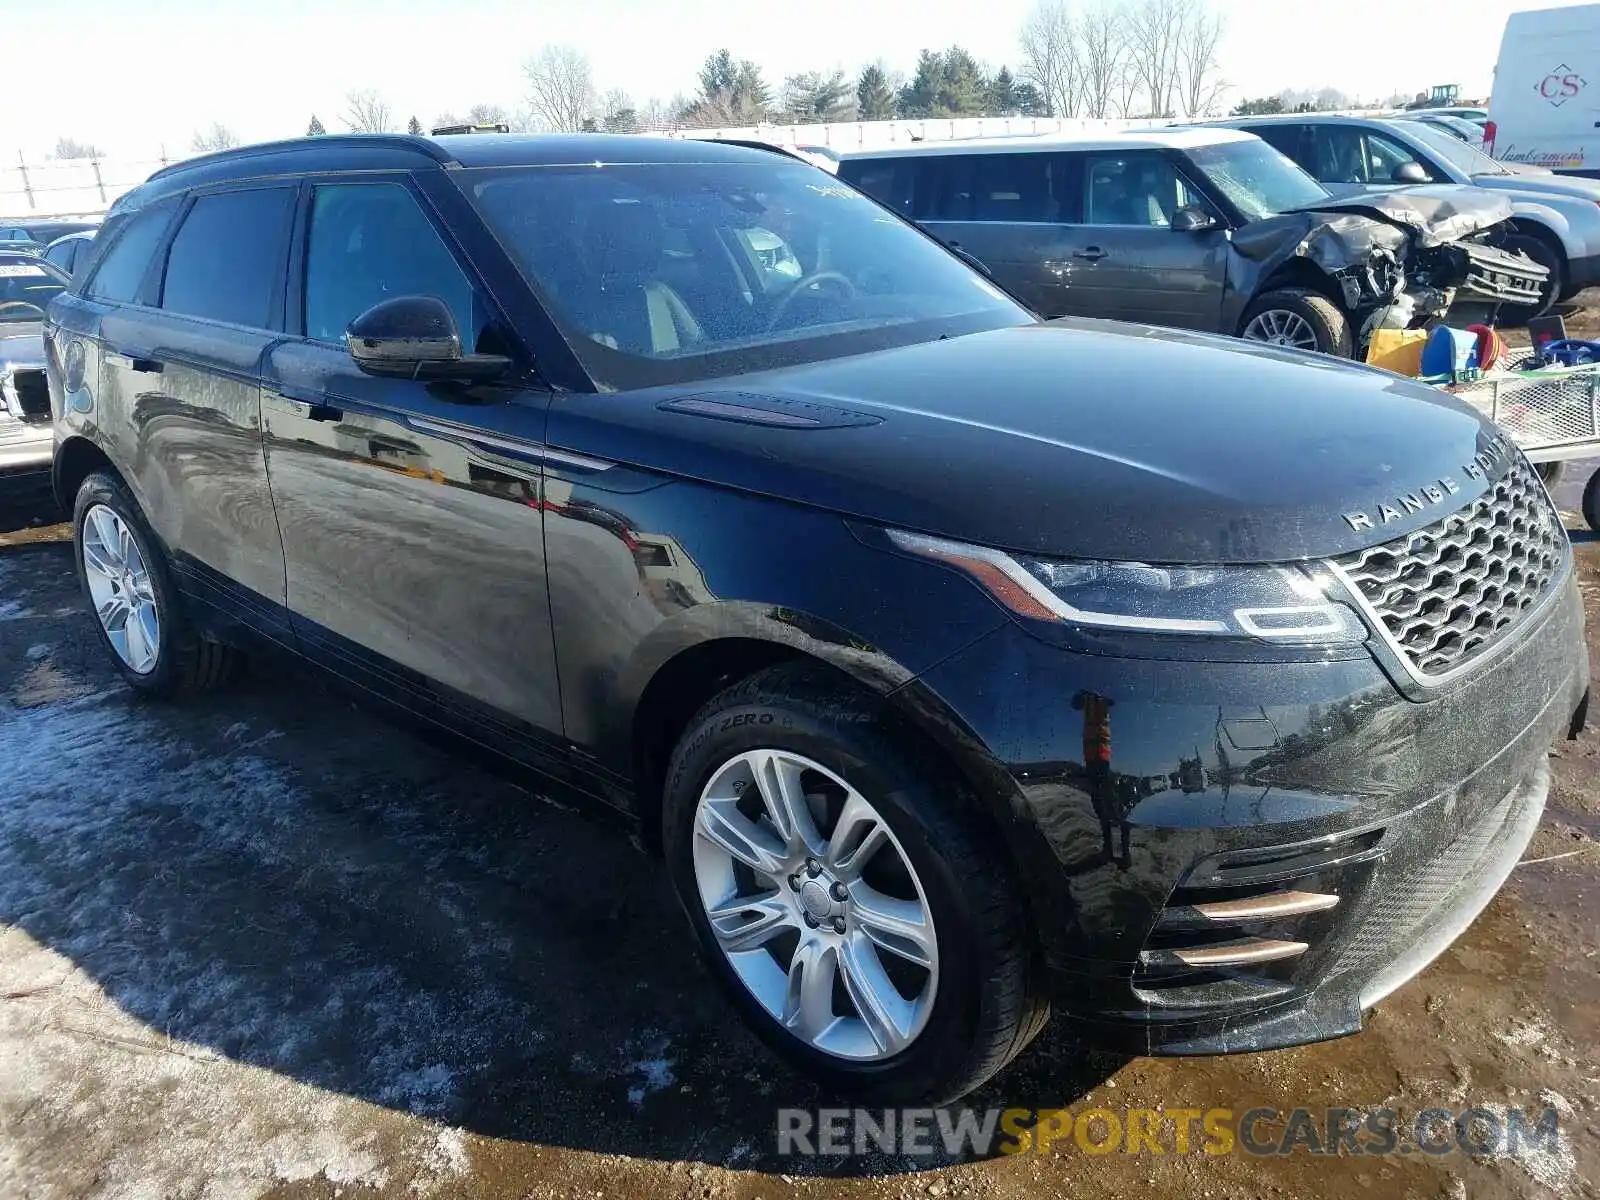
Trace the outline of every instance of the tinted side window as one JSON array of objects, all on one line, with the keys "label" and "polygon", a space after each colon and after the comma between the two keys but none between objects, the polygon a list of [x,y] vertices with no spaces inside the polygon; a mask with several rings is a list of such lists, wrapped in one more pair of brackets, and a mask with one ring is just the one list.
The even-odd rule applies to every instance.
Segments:
[{"label": "tinted side window", "polygon": [[257,328],[270,328],[277,324],[270,316],[271,300],[285,261],[288,224],[296,194],[292,188],[269,188],[200,196],[193,204],[173,240],[167,261],[161,304],[166,311]]},{"label": "tinted side window", "polygon": [[1187,187],[1170,161],[1153,152],[1094,157],[1088,161],[1084,223],[1094,225],[1169,227],[1173,213],[1180,207],[1195,205],[1206,207],[1203,199]]},{"label": "tinted side window", "polygon": [[962,221],[971,219],[976,160],[973,156],[955,155],[941,155],[922,159],[918,193],[924,198],[918,206],[920,218],[929,220]]},{"label": "tinted side window", "polygon": [[1305,127],[1299,124],[1274,123],[1270,125],[1252,126],[1248,131],[1265,141],[1287,157],[1299,161],[1302,157],[1303,144],[1302,137]]},{"label": "tinted side window", "polygon": [[1052,185],[1052,155],[1036,153],[1017,153],[976,157],[971,219],[981,221],[1044,223],[1059,220],[1059,208]]},{"label": "tinted side window", "polygon": [[45,260],[60,268],[70,274],[72,273],[76,247],[81,244],[77,239],[56,245],[48,249],[43,256]]},{"label": "tinted side window", "polygon": [[1368,181],[1368,167],[1361,129],[1357,127],[1325,124],[1311,126],[1310,149],[1310,173],[1319,181],[1335,183],[1364,183]]},{"label": "tinted side window", "polygon": [[886,206],[903,211],[907,197],[901,194],[909,191],[901,182],[907,175],[906,165],[900,160],[850,161],[840,164],[840,177]]},{"label": "tinted side window", "polygon": [[431,295],[445,301],[454,313],[464,348],[471,352],[487,320],[468,279],[453,254],[409,191],[397,183],[318,186],[314,195],[305,266],[305,330],[307,337],[330,342],[341,341],[350,322],[373,305],[401,295]]},{"label": "tinted side window", "polygon": [[116,302],[131,302],[137,299],[140,286],[152,258],[165,233],[176,207],[174,200],[151,206],[132,216],[116,235],[110,249],[102,258],[85,292],[91,297]]}]

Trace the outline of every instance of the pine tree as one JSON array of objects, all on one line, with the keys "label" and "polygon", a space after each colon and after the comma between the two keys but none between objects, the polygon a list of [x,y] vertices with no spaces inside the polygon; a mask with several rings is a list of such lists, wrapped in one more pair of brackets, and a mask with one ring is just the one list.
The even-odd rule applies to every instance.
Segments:
[{"label": "pine tree", "polygon": [[423,131],[421,124],[417,117],[413,116],[409,119],[408,126],[408,132],[413,135],[420,135]]},{"label": "pine tree", "polygon": [[886,74],[881,66],[873,64],[862,69],[857,86],[857,101],[859,120],[872,121],[893,119],[896,115],[896,103],[894,95],[889,86]]},{"label": "pine tree", "polygon": [[990,114],[998,116],[1009,116],[1016,115],[1019,109],[1016,84],[1008,68],[1002,65],[990,83],[987,100],[987,110]]},{"label": "pine tree", "polygon": [[325,134],[326,130],[319,118],[313,114],[310,121],[307,131],[307,136],[319,136]]}]

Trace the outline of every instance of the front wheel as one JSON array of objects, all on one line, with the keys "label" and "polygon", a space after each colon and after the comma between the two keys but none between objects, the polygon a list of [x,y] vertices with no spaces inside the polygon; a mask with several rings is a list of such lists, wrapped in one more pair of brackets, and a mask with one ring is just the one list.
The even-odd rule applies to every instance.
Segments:
[{"label": "front wheel", "polygon": [[1029,986],[1031,935],[1008,863],[973,801],[880,721],[872,700],[834,682],[817,667],[785,665],[765,671],[719,695],[695,716],[673,756],[665,789],[664,833],[669,869],[706,961],[759,1036],[775,1051],[835,1093],[890,1103],[939,1103],[964,1095],[1002,1068],[1041,1029],[1047,1010]]},{"label": "front wheel", "polygon": [[1333,302],[1318,293],[1298,288],[1285,288],[1266,293],[1254,300],[1246,311],[1241,324],[1240,335],[1243,339],[1348,358],[1353,356],[1353,339],[1348,318]]}]

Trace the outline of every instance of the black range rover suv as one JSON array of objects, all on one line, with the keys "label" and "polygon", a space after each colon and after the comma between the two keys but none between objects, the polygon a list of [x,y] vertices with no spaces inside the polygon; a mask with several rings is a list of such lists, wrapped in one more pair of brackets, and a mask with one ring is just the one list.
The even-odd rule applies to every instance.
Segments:
[{"label": "black range rover suv", "polygon": [[1547,792],[1547,747],[1581,723],[1589,674],[1568,544],[1550,500],[1520,454],[1457,401],[1372,369],[1208,336],[1087,321],[1042,323],[926,236],[823,172],[776,153],[715,143],[614,137],[329,137],[232,151],[166,169],[118,203],[87,265],[49,311],[47,349],[59,495],[75,512],[79,569],[110,653],[133,688],[171,695],[218,683],[249,648],[288,648],[388,705],[542,773],[547,789],[620,809],[663,856],[707,965],[769,1045],[834,1088],[880,1097],[953,1098],[990,1076],[1028,1043],[1051,1008],[1085,1037],[1143,1052],[1189,1054],[1278,1047],[1358,1031],[1364,1010],[1423,967],[1486,905],[1533,833]]}]

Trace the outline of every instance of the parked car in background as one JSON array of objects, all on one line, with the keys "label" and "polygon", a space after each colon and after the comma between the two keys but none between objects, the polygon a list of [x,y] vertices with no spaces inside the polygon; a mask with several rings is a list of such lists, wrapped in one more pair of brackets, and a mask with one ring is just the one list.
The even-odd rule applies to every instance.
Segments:
[{"label": "parked car in background", "polygon": [[1451,292],[1499,303],[1536,301],[1546,273],[1524,257],[1486,244],[1511,211],[1504,201],[1465,189],[1415,196],[1336,198],[1271,146],[1246,132],[1206,127],[1121,133],[1093,138],[1025,137],[933,143],[843,155],[838,175],[983,265],[1001,284],[1043,316],[1091,316],[1224,333],[1343,356],[1360,352],[1372,328],[1385,321],[1404,327],[1447,312]]},{"label": "parked car in background", "polygon": [[1513,218],[1502,244],[1535,260],[1548,270],[1549,278],[1539,304],[1507,311],[1504,315],[1513,320],[1526,319],[1600,281],[1600,183],[1503,164],[1433,125],[1418,121],[1302,114],[1277,117],[1231,119],[1221,124],[1255,133],[1290,157],[1333,192],[1348,194],[1430,182],[1470,185],[1503,194],[1512,201]]},{"label": "parked car in background", "polygon": [[96,229],[96,223],[73,220],[45,220],[33,222],[0,223],[0,251],[41,253],[50,242],[69,233]]},{"label": "parked car in background", "polygon": [[1422,112],[1408,115],[1407,119],[1438,127],[1470,146],[1481,149],[1486,129],[1483,124],[1451,115]]},{"label": "parked car in background", "polygon": [[86,261],[92,249],[96,231],[92,229],[70,233],[57,238],[46,246],[41,255],[43,259],[71,276],[80,264]]},{"label": "parked car in background", "polygon": [[1403,110],[1392,115],[1399,119],[1427,119],[1435,117],[1447,117],[1462,120],[1481,126],[1488,120],[1487,109],[1470,106],[1442,106]]},{"label": "parked car in background", "polygon": [[1496,66],[1486,136],[1489,152],[1502,161],[1551,168],[1590,178],[1600,177],[1600,3],[1511,13],[1507,19]]},{"label": "parked car in background", "polygon": [[51,462],[53,441],[44,366],[43,319],[49,303],[66,285],[69,277],[32,254],[0,251],[0,476],[48,470]]},{"label": "parked car in background", "polygon": [[[707,141],[595,136],[331,136],[208,155],[164,170],[119,201],[93,260],[52,307],[47,339],[57,494],[74,513],[75,559],[105,652],[131,688],[169,697],[221,682],[244,646],[293,647],[365,696],[539,772],[538,792],[613,808],[661,855],[689,929],[662,954],[696,950],[760,1037],[825,1088],[903,1105],[958,1098],[1021,1054],[1058,1003],[1076,1038],[1144,1054],[1255,1051],[1344,1035],[1467,927],[1519,861],[1546,804],[1549,744],[1581,727],[1589,679],[1581,597],[1561,519],[1521,454],[1470,407],[1429,387],[1318,355],[1109,322],[1044,323],[934,241],[825,172],[783,154]],[[1134,229],[1176,198],[1193,160],[1255,176],[1262,143],[1226,132],[1146,163],[1124,147],[1082,163],[1088,199]],[[984,209],[1032,204],[1051,155],[1019,156],[974,189]],[[615,908],[601,878],[588,894],[551,898],[605,953]],[[1377,241],[1386,224],[1346,215],[1334,228]],[[766,261],[780,237],[802,269],[787,279]]]}]

